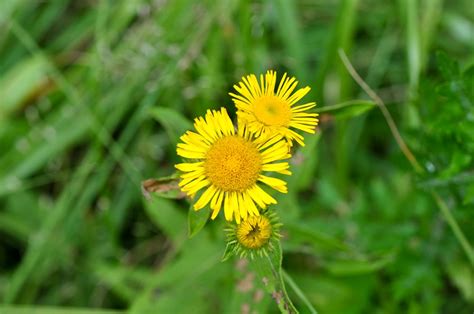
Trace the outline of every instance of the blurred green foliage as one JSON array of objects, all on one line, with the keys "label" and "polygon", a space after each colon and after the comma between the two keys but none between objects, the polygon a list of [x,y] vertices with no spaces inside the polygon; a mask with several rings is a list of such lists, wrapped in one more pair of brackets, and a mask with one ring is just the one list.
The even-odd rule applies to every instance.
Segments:
[{"label": "blurred green foliage", "polygon": [[[176,161],[175,141],[197,115],[203,114],[207,108],[233,107],[227,94],[242,75],[274,69],[297,76],[301,84],[313,87],[307,101],[316,99],[321,117],[320,130],[292,157],[293,176],[289,178],[289,194],[278,196],[277,210],[283,223],[283,266],[294,285],[286,286],[296,307],[306,314],[306,304],[290,286],[296,285],[319,313],[469,313],[474,307],[474,268],[430,193],[439,193],[467,241],[474,242],[474,67],[474,31],[472,3],[468,0],[453,1],[431,0],[250,1],[54,0],[40,1],[0,0],[0,238],[0,298],[6,305],[0,307],[0,313],[110,313],[86,308],[126,310],[136,313],[244,313],[248,309],[262,313],[275,312],[279,309],[244,261],[219,262],[225,247],[222,218],[207,224],[196,237],[188,238],[188,207],[186,201],[156,197],[146,201],[140,190],[141,180],[172,175]],[[385,102],[404,138],[426,172],[416,175],[398,148],[381,113],[353,81],[337,55],[339,47],[345,50],[358,72]],[[32,312],[31,306],[47,306]]]}]

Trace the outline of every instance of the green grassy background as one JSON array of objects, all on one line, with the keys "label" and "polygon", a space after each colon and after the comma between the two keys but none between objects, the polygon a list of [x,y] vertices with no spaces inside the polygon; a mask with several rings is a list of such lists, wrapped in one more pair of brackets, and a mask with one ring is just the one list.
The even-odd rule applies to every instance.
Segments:
[{"label": "green grassy background", "polygon": [[[0,301],[0,313],[118,313],[127,309],[135,313],[245,313],[246,308],[262,313],[279,311],[271,297],[262,293],[262,287],[245,265],[235,260],[220,262],[225,246],[222,218],[208,224],[198,235],[188,240],[186,201],[165,199],[145,200],[140,190],[141,180],[173,174],[176,140],[206,108],[233,107],[228,93],[242,75],[274,69],[296,75],[301,85],[313,87],[305,101],[316,100],[322,114],[318,134],[307,138],[307,146],[294,152],[288,195],[275,195],[280,203],[275,207],[283,222],[283,267],[319,313],[472,313],[474,306],[474,276],[468,241],[474,243],[474,120],[473,89],[474,9],[471,1],[413,0],[253,1],[51,0],[0,0]],[[337,53],[342,47],[359,73],[386,103],[403,137],[425,171],[416,173],[401,153],[381,113],[351,78]],[[295,292],[288,289],[297,308],[307,314],[308,309]]]}]

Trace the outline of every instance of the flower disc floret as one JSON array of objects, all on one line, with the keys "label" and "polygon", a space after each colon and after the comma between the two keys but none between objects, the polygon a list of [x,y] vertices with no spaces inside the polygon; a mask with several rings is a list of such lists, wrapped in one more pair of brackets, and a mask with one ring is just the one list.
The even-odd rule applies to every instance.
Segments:
[{"label": "flower disc floret", "polygon": [[259,174],[261,170],[262,162],[261,156],[256,146],[251,142],[237,136],[226,136],[216,141],[207,153],[204,163],[205,172],[211,183],[221,190],[231,192],[243,192],[256,183]]},{"label": "flower disc floret", "polygon": [[288,102],[284,101],[281,99],[274,95],[264,95],[256,100],[254,107],[254,114],[256,119],[266,126],[288,127],[291,121],[291,108]]}]

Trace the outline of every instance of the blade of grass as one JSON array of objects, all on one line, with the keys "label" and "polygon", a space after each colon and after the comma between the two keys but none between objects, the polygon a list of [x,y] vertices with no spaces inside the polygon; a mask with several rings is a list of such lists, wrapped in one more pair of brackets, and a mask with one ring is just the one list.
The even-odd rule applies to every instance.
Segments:
[{"label": "blade of grass", "polygon": [[400,134],[396,125],[390,113],[382,100],[365,82],[359,75],[355,70],[346,55],[343,50],[339,50],[340,57],[346,68],[351,75],[358,84],[368,95],[377,105],[382,112],[387,123],[398,145],[408,160],[417,173],[423,172],[423,169],[407,146]]},{"label": "blade of grass", "polygon": [[[7,302],[12,302],[21,288],[31,275],[34,265],[40,261],[51,248],[46,246],[48,238],[53,235],[53,230],[60,224],[64,229],[62,233],[66,239],[74,239],[73,235],[70,230],[74,230],[71,226],[76,225],[81,213],[88,208],[107,181],[114,167],[115,163],[114,157],[110,156],[101,164],[97,158],[95,162],[85,161],[85,166],[91,167],[87,173],[94,169],[99,169],[95,176],[93,176],[80,188],[74,184],[68,185],[68,189],[72,187],[71,191],[67,190],[62,193],[73,196],[64,202],[57,202],[55,212],[59,213],[51,218],[39,238],[45,239],[29,249],[25,257],[12,280],[15,284],[9,292],[7,296]],[[140,125],[141,120],[145,118],[151,105],[154,104],[159,94],[157,91],[148,96],[141,104],[138,111],[131,118],[129,123],[119,139],[118,144],[124,147],[130,142],[134,134]],[[86,176],[78,174],[76,178],[77,182],[82,177],[84,181]],[[44,278],[48,273],[45,269],[40,275]],[[95,147],[96,153],[99,147]],[[95,157],[99,158],[100,154]]]},{"label": "blade of grass", "polygon": [[28,279],[38,263],[44,255],[48,246],[48,240],[54,232],[55,227],[66,215],[69,204],[73,202],[77,191],[81,191],[86,179],[86,174],[88,174],[93,170],[99,156],[98,151],[93,148],[89,153],[80,167],[76,171],[72,178],[71,182],[63,192],[49,215],[45,219],[44,223],[39,231],[30,242],[28,250],[11,279],[7,290],[4,296],[4,303],[13,303],[24,284]]},{"label": "blade of grass", "polygon": [[[122,149],[117,155],[109,157],[105,163],[95,167],[99,169],[105,168],[105,171],[99,171],[100,177],[95,176],[91,178],[89,183],[85,185],[87,189],[74,188],[74,195],[69,202],[57,206],[61,211],[70,210],[71,214],[68,219],[62,226],[69,226],[75,222],[81,216],[77,216],[85,209],[88,208],[89,204],[95,199],[99,190],[104,184],[113,168],[114,163],[117,158],[120,159],[124,149]],[[29,278],[32,270],[31,266],[41,259],[45,251],[45,246],[40,246],[40,250],[29,249],[22,263],[16,272],[12,280],[13,287],[8,293],[6,298],[8,302],[12,302],[16,297],[20,289]],[[155,103],[159,94],[160,89],[155,89],[155,91],[147,96],[140,107],[141,107],[130,120],[129,124],[122,134],[117,145],[125,147],[127,141],[132,139],[138,127],[140,126],[143,119],[147,118],[149,107]],[[170,74],[169,76],[163,76],[163,80],[173,77],[172,72],[178,70],[173,64],[169,64],[163,71]],[[202,36],[191,37],[186,46],[192,45],[198,38],[201,42]],[[66,238],[71,239],[71,232],[66,227],[64,232]],[[59,219],[55,219],[51,224],[57,227]],[[48,273],[46,270],[41,276],[45,277]],[[139,186],[136,183],[137,191]],[[201,35],[200,32],[195,35]],[[74,200],[79,197],[79,200]]]},{"label": "blade of grass", "polygon": [[[344,0],[340,2],[338,9],[338,15],[332,31],[331,38],[325,52],[325,56],[322,62],[317,76],[316,87],[320,94],[325,89],[322,87],[329,87],[325,83],[327,74],[332,74],[330,70],[336,59],[338,47],[349,51],[352,45],[353,35],[356,29],[355,18],[358,0]],[[336,174],[334,178],[336,184],[341,191],[343,195],[348,193],[348,177],[350,160],[349,153],[352,149],[353,142],[347,139],[347,135],[352,133],[352,126],[350,122],[342,121],[337,125],[334,149],[338,152],[334,154]],[[349,77],[345,71],[337,63],[336,68],[337,75],[334,82],[327,82],[333,84],[339,91],[332,96],[336,99],[330,99],[330,101],[344,101],[348,99],[350,94],[351,84]]]},{"label": "blade of grass", "polygon": [[442,198],[435,191],[431,191],[431,194],[435,200],[442,213],[444,217],[454,234],[467,256],[472,266],[474,267],[474,251],[472,247],[462,231],[459,226],[457,222],[453,216],[450,209]]},{"label": "blade of grass", "polygon": [[34,40],[24,28],[13,19],[10,19],[10,28],[12,31],[24,45],[28,48],[31,53],[40,57],[47,66],[53,79],[65,93],[73,105],[79,109],[84,109],[91,122],[91,126],[100,142],[107,148],[116,159],[130,179],[139,184],[140,180],[135,167],[122,152],[121,148],[117,145],[108,132],[104,129],[102,124],[97,117],[88,106],[83,103],[79,94],[73,86],[67,80],[39,47]]},{"label": "blade of grass", "polygon": [[418,19],[418,1],[414,0],[402,0],[401,2],[404,12],[405,21],[406,29],[406,42],[408,61],[408,67],[409,79],[410,87],[412,92],[416,91],[418,84],[421,71],[421,58],[420,39]]},{"label": "blade of grass", "polygon": [[404,107],[404,121],[407,121],[409,126],[416,127],[421,123],[418,112],[415,107],[414,101],[417,97],[418,88],[422,65],[422,58],[420,34],[419,15],[418,11],[419,1],[415,0],[401,0],[402,11],[404,11],[402,17],[406,26],[406,38],[407,68],[409,79],[409,90],[408,100]]},{"label": "blade of grass", "polygon": [[319,65],[316,77],[315,90],[319,91],[317,95],[317,102],[321,102],[323,98],[323,94],[326,77],[330,70],[336,59],[338,47],[340,49],[340,44],[345,38],[345,45],[349,45],[349,39],[354,31],[351,17],[355,14],[356,5],[358,0],[345,0],[340,2],[337,18],[332,28],[330,37],[329,37],[324,49],[324,55]]},{"label": "blade of grass", "polygon": [[310,313],[315,314],[319,313],[314,309],[314,308],[312,304],[309,301],[304,293],[294,281],[288,273],[282,268],[282,274],[283,278],[286,282],[293,290],[296,294],[303,302],[307,307]]},{"label": "blade of grass", "polygon": [[279,32],[285,45],[287,51],[286,56],[291,57],[290,64],[290,68],[295,68],[298,75],[302,81],[306,81],[309,77],[306,65],[306,58],[305,51],[302,46],[304,42],[303,36],[301,34],[297,10],[296,6],[297,2],[283,0],[279,0],[274,3],[276,9],[278,22]]},{"label": "blade of grass", "polygon": [[425,68],[429,55],[429,49],[436,34],[437,27],[440,21],[442,9],[443,9],[443,0],[432,0],[430,1],[423,1],[422,5],[423,5],[422,11],[421,30],[424,30],[420,33],[421,37],[421,42],[420,46],[421,56],[421,63],[422,69]]},{"label": "blade of grass", "polygon": [[324,106],[324,107],[317,108],[313,111],[321,114],[323,113],[327,113],[332,115],[336,118],[349,118],[357,116],[375,108],[376,104],[374,102],[365,100],[353,100],[337,104]]}]

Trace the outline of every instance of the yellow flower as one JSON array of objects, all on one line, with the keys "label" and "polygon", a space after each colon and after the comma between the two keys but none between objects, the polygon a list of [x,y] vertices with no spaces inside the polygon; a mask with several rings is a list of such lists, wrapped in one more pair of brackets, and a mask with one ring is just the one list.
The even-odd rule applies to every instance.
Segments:
[{"label": "yellow flower", "polygon": [[249,216],[260,214],[255,204],[264,209],[269,204],[276,204],[276,200],[268,194],[259,186],[261,182],[282,193],[287,193],[286,182],[280,179],[267,176],[262,173],[266,171],[271,171],[287,175],[291,174],[288,162],[277,162],[291,157],[286,142],[279,136],[255,138],[245,126],[239,125],[236,131],[225,109],[221,107],[220,111],[208,110],[205,117],[196,118],[194,125],[197,132],[188,131],[180,138],[182,142],[178,144],[177,155],[191,160],[189,162],[178,164],[174,167],[183,172],[179,185],[182,191],[193,198],[201,189],[206,188],[194,205],[194,209],[198,210],[204,207],[209,203],[213,212],[211,218],[215,219],[221,208],[223,207],[226,220],[230,221],[234,218],[238,224]]},{"label": "yellow flower", "polygon": [[273,250],[278,241],[281,236],[279,232],[280,228],[282,225],[279,221],[276,213],[267,209],[259,216],[250,216],[239,224],[229,223],[228,227],[225,230],[227,237],[227,247],[223,259],[224,261],[232,255],[236,255],[240,257],[250,256],[251,257],[267,255]]},{"label": "yellow flower", "polygon": [[236,231],[237,238],[239,243],[246,248],[251,249],[257,249],[268,243],[272,232],[272,227],[268,218],[264,216],[251,216],[240,224],[237,228]]},{"label": "yellow flower", "polygon": [[293,93],[298,83],[294,77],[287,77],[286,72],[283,76],[275,93],[277,76],[275,71],[267,71],[265,77],[261,73],[259,82],[254,74],[243,77],[241,82],[234,87],[238,94],[230,93],[235,104],[238,110],[237,113],[239,120],[246,124],[250,131],[258,135],[268,135],[279,134],[285,137],[291,145],[293,139],[304,147],[303,136],[295,132],[293,129],[298,129],[310,133],[315,133],[315,128],[318,123],[317,114],[304,112],[316,106],[314,102],[293,106],[310,91],[310,87],[301,88]]}]

